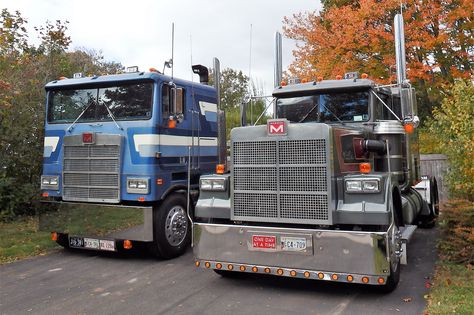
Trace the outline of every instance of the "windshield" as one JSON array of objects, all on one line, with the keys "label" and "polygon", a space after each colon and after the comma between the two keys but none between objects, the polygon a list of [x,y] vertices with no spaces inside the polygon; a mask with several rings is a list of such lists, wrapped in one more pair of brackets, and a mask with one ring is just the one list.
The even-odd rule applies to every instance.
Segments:
[{"label": "windshield", "polygon": [[350,122],[367,121],[369,117],[368,112],[369,91],[361,91],[363,92],[339,93],[332,93],[286,98],[281,98],[277,99],[277,118],[287,118],[291,122],[324,122],[341,121]]},{"label": "windshield", "polygon": [[147,119],[151,118],[153,94],[153,82],[142,82],[138,83],[129,83],[106,87],[81,89],[69,89],[53,90],[49,92],[48,122],[63,123],[73,123],[81,114],[85,109],[84,113],[77,122],[107,121],[112,120],[105,105],[107,106],[116,120],[124,120]]}]

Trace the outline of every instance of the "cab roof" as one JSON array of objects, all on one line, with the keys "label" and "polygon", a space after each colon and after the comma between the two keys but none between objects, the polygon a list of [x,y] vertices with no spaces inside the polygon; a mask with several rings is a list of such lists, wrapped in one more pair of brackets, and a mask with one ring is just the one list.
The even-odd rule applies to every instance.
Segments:
[{"label": "cab roof", "polygon": [[376,86],[375,82],[371,80],[367,79],[343,79],[339,80],[325,80],[318,82],[317,81],[311,82],[277,87],[273,92],[273,97],[285,97],[309,94],[322,93],[320,92],[338,91],[342,90],[346,91],[355,90],[362,90],[371,88]]}]

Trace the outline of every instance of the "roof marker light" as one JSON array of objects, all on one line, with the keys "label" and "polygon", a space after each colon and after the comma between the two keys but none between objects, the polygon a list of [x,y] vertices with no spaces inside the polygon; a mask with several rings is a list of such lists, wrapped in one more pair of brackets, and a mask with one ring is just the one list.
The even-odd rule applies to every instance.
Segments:
[{"label": "roof marker light", "polygon": [[368,78],[368,74],[364,73],[361,75],[362,80],[363,79],[367,79]]},{"label": "roof marker light", "polygon": [[336,78],[336,80],[341,80],[342,78],[342,76],[341,75],[337,75]]}]

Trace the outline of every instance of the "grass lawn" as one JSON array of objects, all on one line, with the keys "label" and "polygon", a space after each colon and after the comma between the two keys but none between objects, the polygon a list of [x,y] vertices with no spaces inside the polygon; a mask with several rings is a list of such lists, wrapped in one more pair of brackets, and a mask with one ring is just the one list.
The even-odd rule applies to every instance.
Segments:
[{"label": "grass lawn", "polygon": [[0,264],[11,262],[19,259],[44,253],[49,250],[60,247],[56,243],[51,240],[51,234],[48,232],[41,232],[37,231],[38,225],[37,221],[35,217],[24,217],[12,222],[0,222]]},{"label": "grass lawn", "polygon": [[428,297],[428,305],[426,313],[431,315],[458,314],[463,314],[470,315],[474,314],[474,272],[473,268],[474,260],[474,203],[465,201],[451,201],[444,208],[439,221],[439,226],[442,233],[441,238],[438,244],[439,257],[432,289]]}]

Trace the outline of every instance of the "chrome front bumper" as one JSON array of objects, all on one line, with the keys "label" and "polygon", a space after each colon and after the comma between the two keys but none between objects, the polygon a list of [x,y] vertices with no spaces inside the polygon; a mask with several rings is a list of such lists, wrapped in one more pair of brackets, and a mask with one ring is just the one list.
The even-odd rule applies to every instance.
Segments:
[{"label": "chrome front bumper", "polygon": [[[297,229],[213,224],[195,223],[193,227],[193,248],[197,266],[207,268],[248,272],[272,274],[285,276],[375,284],[384,284],[390,272],[390,250],[389,239],[390,231],[382,232],[343,231],[333,230]],[[306,238],[306,249],[302,251],[282,251],[281,238]],[[276,241],[274,248],[253,248],[252,240],[255,235],[275,237]]]},{"label": "chrome front bumper", "polygon": [[42,202],[46,210],[39,211],[39,228],[41,231],[54,232],[71,236],[100,237],[111,239],[118,239],[136,241],[153,241],[153,214],[152,207],[135,207],[111,205],[59,202]]}]

